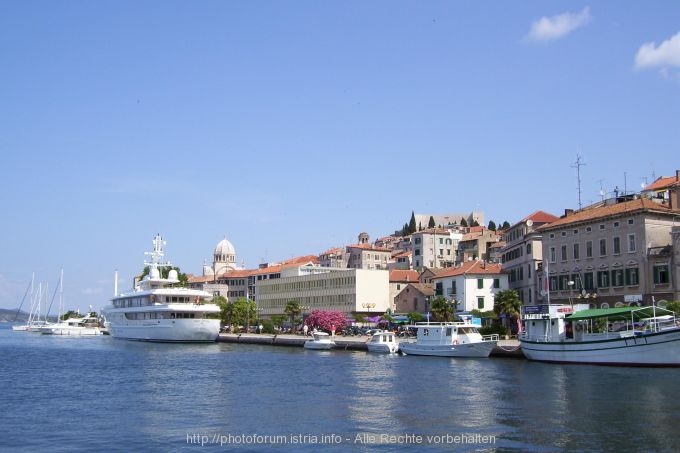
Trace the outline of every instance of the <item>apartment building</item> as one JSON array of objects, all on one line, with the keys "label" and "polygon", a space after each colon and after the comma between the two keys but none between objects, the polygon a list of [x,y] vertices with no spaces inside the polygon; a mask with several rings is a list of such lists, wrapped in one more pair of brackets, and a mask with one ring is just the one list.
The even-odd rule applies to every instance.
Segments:
[{"label": "apartment building", "polygon": [[463,238],[463,234],[456,229],[436,228],[429,228],[412,234],[412,261],[414,269],[419,270],[426,268],[450,267],[457,261],[457,254],[459,241]]},{"label": "apartment building", "polygon": [[543,256],[542,247],[542,235],[536,230],[544,225],[558,220],[558,217],[543,211],[536,211],[510,227],[503,234],[504,245],[501,250],[501,261],[503,270],[508,274],[509,288],[516,290],[523,304],[536,304],[544,302],[537,290],[539,288],[538,271]]},{"label": "apartment building", "polygon": [[678,244],[673,248],[672,233],[680,218],[676,183],[668,198],[651,198],[635,196],[624,196],[602,202],[575,212],[567,210],[564,216],[556,221],[538,228],[538,232],[542,235],[543,265],[538,288],[542,288],[546,273],[549,285],[544,298],[552,303],[563,303],[569,301],[589,302],[592,306],[602,308],[636,304],[648,305],[655,301],[678,299]]}]

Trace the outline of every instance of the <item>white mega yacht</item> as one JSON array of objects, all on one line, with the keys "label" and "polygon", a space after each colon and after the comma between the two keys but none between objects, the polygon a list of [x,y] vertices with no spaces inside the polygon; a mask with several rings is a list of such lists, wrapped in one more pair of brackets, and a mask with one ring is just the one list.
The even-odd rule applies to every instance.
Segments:
[{"label": "white mega yacht", "polygon": [[171,264],[162,262],[164,241],[158,234],[153,241],[153,251],[144,253],[151,257],[150,262],[144,262],[149,268],[149,274],[136,284],[132,292],[117,294],[117,282],[114,297],[111,304],[103,309],[105,324],[112,337],[132,340],[162,342],[213,342],[217,340],[220,331],[219,306],[211,302],[213,295],[205,291],[174,286],[179,282],[177,271],[171,268],[166,279],[162,277],[160,268]]}]

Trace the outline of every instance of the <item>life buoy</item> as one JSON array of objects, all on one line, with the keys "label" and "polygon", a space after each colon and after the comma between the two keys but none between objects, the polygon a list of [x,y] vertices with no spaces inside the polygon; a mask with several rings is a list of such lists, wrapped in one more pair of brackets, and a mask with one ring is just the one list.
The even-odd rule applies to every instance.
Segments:
[{"label": "life buoy", "polygon": [[459,343],[459,342],[456,338],[453,342],[454,345],[458,345]]}]

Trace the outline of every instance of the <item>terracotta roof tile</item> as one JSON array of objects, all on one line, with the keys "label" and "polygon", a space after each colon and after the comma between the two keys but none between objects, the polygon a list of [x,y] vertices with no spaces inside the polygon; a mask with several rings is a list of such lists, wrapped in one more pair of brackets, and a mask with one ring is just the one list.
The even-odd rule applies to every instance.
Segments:
[{"label": "terracotta roof tile", "polygon": [[418,282],[419,277],[419,273],[414,270],[395,270],[390,270],[389,279],[390,282]]},{"label": "terracotta roof tile", "polygon": [[489,263],[478,260],[466,262],[457,267],[443,269],[443,272],[437,274],[435,278],[449,277],[454,276],[472,274],[499,274],[503,273],[501,265],[496,263]]},{"label": "terracotta roof tile", "polygon": [[669,213],[676,212],[680,212],[679,210],[672,210],[666,205],[644,198],[632,200],[611,205],[600,206],[589,208],[574,212],[549,224],[544,225],[538,228],[541,232],[563,227],[567,225],[615,216],[629,215],[634,213],[646,211],[664,212]]},{"label": "terracotta roof tile", "polygon": [[669,177],[664,177],[662,176],[647,186],[642,190],[646,191],[650,191],[659,190],[665,189],[673,185],[678,182],[675,176]]}]

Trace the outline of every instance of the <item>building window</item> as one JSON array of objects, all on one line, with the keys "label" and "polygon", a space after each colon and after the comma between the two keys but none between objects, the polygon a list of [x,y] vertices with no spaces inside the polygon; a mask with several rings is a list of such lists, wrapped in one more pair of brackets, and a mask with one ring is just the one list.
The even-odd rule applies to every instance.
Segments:
[{"label": "building window", "polygon": [[532,248],[530,242],[526,247],[526,251],[527,255],[531,254],[531,252]]},{"label": "building window", "polygon": [[587,233],[590,233],[592,231],[592,227],[587,227],[586,230]]},{"label": "building window", "polygon": [[562,237],[566,237],[566,231],[562,231],[561,234]]},{"label": "building window", "polygon": [[615,287],[622,287],[624,284],[624,274],[622,269],[616,269],[611,272],[612,286]]},{"label": "building window", "polygon": [[606,288],[610,286],[609,283],[609,271],[598,271],[597,274],[597,284],[598,288]]},{"label": "building window", "polygon": [[565,290],[569,289],[568,285],[569,277],[568,275],[560,275],[559,277],[558,286],[559,284],[558,289],[561,290]]},{"label": "building window", "polygon": [[414,252],[415,256],[420,256],[420,249],[415,249]]},{"label": "building window", "polygon": [[659,265],[654,265],[653,272],[654,284],[669,284],[669,266],[666,264],[661,264]]},{"label": "building window", "polygon": [[483,279],[477,279],[477,288],[479,289],[483,289]]},{"label": "building window", "polygon": [[628,237],[628,251],[631,252],[636,252],[636,247],[635,234],[629,234]]},{"label": "building window", "polygon": [[549,237],[550,239],[554,239],[555,237],[554,233],[550,233]]},{"label": "building window", "polygon": [[604,224],[600,224],[599,227],[600,230],[604,230],[605,229],[605,225]]},{"label": "building window", "polygon": [[484,297],[478,297],[477,299],[478,309],[480,310],[484,309],[484,305],[485,301],[484,302]]},{"label": "building window", "polygon": [[579,231],[578,229],[574,229],[573,232],[574,235],[576,235],[580,232]]},{"label": "building window", "polygon": [[556,261],[556,251],[555,247],[550,247],[549,251],[550,255],[549,263],[555,263]]},{"label": "building window", "polygon": [[633,225],[634,223],[634,219],[628,219],[628,225]]},{"label": "building window", "polygon": [[583,274],[584,280],[584,289],[588,291],[591,291],[595,289],[594,284],[594,277],[592,272],[587,272]]},{"label": "building window", "polygon": [[606,239],[600,239],[599,244],[599,252],[600,256],[604,256],[607,255]]},{"label": "building window", "polygon": [[493,287],[496,289],[500,288],[500,279],[496,278],[493,281]]},{"label": "building window", "polygon": [[592,241],[587,241],[586,244],[586,257],[588,258],[592,258],[593,256],[593,245]]},{"label": "building window", "polygon": [[561,260],[563,261],[567,261],[567,247],[566,245],[562,245],[561,248]]},{"label": "building window", "polygon": [[580,258],[580,256],[579,243],[574,243],[573,246],[573,256],[574,260],[579,260]]},{"label": "building window", "polygon": [[618,221],[617,221],[613,223],[613,226],[616,228],[618,228],[620,224]]},{"label": "building window", "polygon": [[639,285],[638,268],[629,268],[625,270],[625,284],[628,286],[635,286]]},{"label": "building window", "polygon": [[621,250],[620,237],[614,237],[613,240],[613,252],[616,256],[617,255],[621,253]]}]

